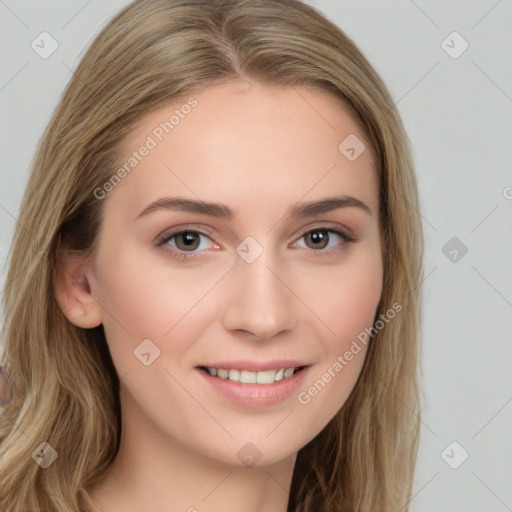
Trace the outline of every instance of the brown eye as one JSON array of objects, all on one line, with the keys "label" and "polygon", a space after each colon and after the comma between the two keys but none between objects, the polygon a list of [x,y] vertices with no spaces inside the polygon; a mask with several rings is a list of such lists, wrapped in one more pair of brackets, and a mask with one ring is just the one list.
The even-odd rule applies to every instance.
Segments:
[{"label": "brown eye", "polygon": [[178,234],[174,235],[175,245],[179,250],[186,251],[191,251],[196,250],[199,246],[201,241],[199,233],[195,232],[183,232]]},{"label": "brown eye", "polygon": [[165,254],[179,260],[184,260],[188,258],[198,258],[213,250],[219,250],[222,248],[213,241],[209,235],[201,231],[186,229],[179,229],[163,234],[154,242],[157,248],[164,250]]},{"label": "brown eye", "polygon": [[311,249],[324,249],[328,245],[329,241],[329,230],[314,230],[304,235],[305,242],[307,247]]}]

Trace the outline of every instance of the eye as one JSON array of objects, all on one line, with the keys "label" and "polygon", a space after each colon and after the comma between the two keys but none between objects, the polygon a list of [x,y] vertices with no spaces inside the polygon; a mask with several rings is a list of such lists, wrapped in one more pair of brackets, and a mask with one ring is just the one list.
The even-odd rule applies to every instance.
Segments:
[{"label": "eye", "polygon": [[[309,231],[302,236],[294,245],[301,247],[318,251],[334,249],[338,246],[351,243],[355,241],[351,236],[346,233],[339,231],[323,228],[318,228]],[[303,239],[304,241],[304,245],[300,244]]]},{"label": "eye", "polygon": [[186,253],[193,254],[198,253],[207,249],[220,247],[207,235],[198,231],[188,229],[184,230],[180,230],[163,234],[155,243],[159,247],[166,245],[173,251],[177,253],[177,257],[182,256],[186,257]]}]

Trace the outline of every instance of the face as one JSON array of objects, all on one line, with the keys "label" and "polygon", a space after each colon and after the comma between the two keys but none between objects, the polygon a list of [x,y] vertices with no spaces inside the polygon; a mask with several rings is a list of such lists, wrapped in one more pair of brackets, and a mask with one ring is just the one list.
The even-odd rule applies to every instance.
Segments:
[{"label": "face", "polygon": [[292,456],[323,429],[345,402],[362,368],[367,346],[354,340],[372,324],[382,289],[382,266],[378,213],[378,183],[368,148],[355,158],[365,137],[344,106],[326,92],[234,82],[209,87],[206,91],[150,114],[124,142],[120,168],[127,162],[121,181],[104,187],[102,226],[94,259],[87,276],[92,294],[101,309],[101,317],[112,358],[120,378],[124,425],[135,425],[169,443],[229,464],[269,464]]}]

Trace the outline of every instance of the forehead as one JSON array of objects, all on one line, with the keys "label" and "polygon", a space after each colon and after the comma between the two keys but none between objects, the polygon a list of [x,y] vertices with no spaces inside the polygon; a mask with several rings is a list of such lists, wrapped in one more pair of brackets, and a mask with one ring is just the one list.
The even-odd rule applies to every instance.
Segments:
[{"label": "forehead", "polygon": [[267,201],[296,201],[305,195],[324,194],[333,190],[363,195],[368,202],[377,201],[377,180],[369,144],[361,127],[345,105],[331,94],[320,90],[286,86],[268,86],[240,80],[211,86],[199,93],[162,107],[147,115],[123,142],[119,166],[131,162],[129,175],[113,195],[122,197],[139,206],[167,192],[233,204],[242,195],[245,199],[239,206],[261,199]]}]

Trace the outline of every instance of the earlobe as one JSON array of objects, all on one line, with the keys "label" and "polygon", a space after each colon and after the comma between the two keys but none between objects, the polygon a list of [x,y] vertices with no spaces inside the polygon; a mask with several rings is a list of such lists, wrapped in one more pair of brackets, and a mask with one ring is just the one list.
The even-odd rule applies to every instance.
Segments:
[{"label": "earlobe", "polygon": [[90,261],[75,251],[71,251],[65,248],[61,248],[59,254],[54,277],[54,286],[55,296],[61,310],[71,323],[79,327],[87,329],[96,327],[102,323],[101,308],[95,299],[92,294],[90,285],[86,276],[87,271],[90,265]]}]

